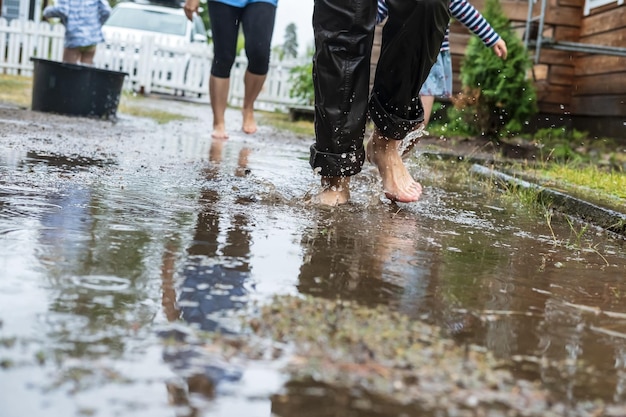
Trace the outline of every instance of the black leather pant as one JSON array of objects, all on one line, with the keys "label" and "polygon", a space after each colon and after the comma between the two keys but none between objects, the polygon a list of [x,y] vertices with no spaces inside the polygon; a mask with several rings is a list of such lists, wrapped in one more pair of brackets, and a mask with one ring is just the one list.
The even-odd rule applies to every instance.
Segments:
[{"label": "black leather pant", "polygon": [[350,176],[360,172],[365,156],[363,141],[368,110],[371,119],[386,138],[401,140],[418,124],[422,122],[424,117],[419,95],[419,91],[437,57],[450,19],[449,0],[386,0],[389,10],[389,17],[383,29],[381,50],[371,94],[369,92],[371,55],[377,8],[377,0],[315,0],[313,19],[315,50],[313,61],[313,78],[315,93],[315,126],[316,142],[311,147],[310,165],[323,176],[332,177]]}]

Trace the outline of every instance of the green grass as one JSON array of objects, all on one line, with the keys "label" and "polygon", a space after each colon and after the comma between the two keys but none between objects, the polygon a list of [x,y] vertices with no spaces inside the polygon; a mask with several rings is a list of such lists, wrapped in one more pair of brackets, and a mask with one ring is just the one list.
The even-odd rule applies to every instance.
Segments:
[{"label": "green grass", "polygon": [[[0,74],[0,103],[10,104],[23,108],[30,108],[32,96],[32,78],[30,77]],[[145,99],[140,96],[133,96],[132,94],[123,92],[118,109],[118,113],[140,117],[153,119],[159,124],[164,124],[176,120],[183,120],[188,118],[186,116],[176,113],[147,108],[141,102]]]},{"label": "green grass", "polygon": [[545,168],[540,172],[544,177],[555,180],[564,181],[567,183],[605,193],[620,199],[626,199],[626,175],[621,172],[611,171],[609,172],[601,170],[596,166],[576,167],[565,165],[554,165]]},{"label": "green grass", "polygon": [[118,108],[118,113],[144,118],[149,118],[160,124],[165,124],[173,121],[190,119],[186,116],[178,113],[169,112],[157,109],[152,109],[144,105],[145,98],[140,96],[136,96],[130,93],[124,92],[122,95]]},{"label": "green grass", "polygon": [[269,125],[279,130],[289,131],[298,135],[312,137],[314,136],[314,127],[312,121],[304,120],[291,121],[288,114],[276,112],[271,113],[269,112],[260,113],[259,123]]},{"label": "green grass", "polygon": [[31,104],[32,86],[32,79],[28,77],[0,74],[0,103],[5,103],[15,105],[22,108],[29,108]]},{"label": "green grass", "polygon": [[602,169],[595,165],[591,164],[581,166],[576,164],[546,164],[538,168],[530,170],[525,169],[524,174],[531,177],[537,182],[545,186],[557,189],[572,195],[622,212],[626,212],[626,175],[620,171]]}]

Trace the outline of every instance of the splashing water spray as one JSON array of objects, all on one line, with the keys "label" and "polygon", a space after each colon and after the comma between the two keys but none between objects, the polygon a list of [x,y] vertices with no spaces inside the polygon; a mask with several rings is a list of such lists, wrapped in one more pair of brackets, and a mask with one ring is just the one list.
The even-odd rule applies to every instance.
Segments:
[{"label": "splashing water spray", "polygon": [[429,134],[425,129],[425,124],[420,124],[416,129],[410,132],[405,136],[400,145],[398,150],[401,156],[404,154],[405,150],[409,149],[413,144],[416,141],[421,137]]}]

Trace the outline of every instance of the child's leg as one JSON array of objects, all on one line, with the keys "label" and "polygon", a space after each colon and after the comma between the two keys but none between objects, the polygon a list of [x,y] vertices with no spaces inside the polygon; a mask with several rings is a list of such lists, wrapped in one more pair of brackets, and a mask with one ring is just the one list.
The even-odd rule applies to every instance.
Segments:
[{"label": "child's leg", "polygon": [[96,47],[97,46],[93,45],[91,46],[83,47],[79,48],[80,52],[80,63],[87,65],[93,65],[94,63],[94,58],[96,51]]},{"label": "child's leg", "polygon": [[74,64],[78,63],[80,59],[81,54],[78,48],[64,48],[63,57],[63,62]]}]

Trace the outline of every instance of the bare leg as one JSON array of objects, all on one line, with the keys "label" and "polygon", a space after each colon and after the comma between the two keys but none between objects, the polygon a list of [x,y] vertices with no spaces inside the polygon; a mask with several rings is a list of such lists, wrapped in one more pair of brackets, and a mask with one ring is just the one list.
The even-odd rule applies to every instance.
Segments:
[{"label": "bare leg", "polygon": [[63,62],[74,64],[77,64],[80,58],[81,53],[80,52],[77,48],[64,48],[63,55]]},{"label": "bare leg", "polygon": [[254,117],[254,104],[264,84],[267,75],[257,75],[250,72],[246,71],[244,78],[244,82],[245,90],[243,106],[243,122],[242,129],[245,133],[250,134],[257,132],[257,126]]},{"label": "bare leg", "polygon": [[381,176],[383,185],[383,189],[387,198],[392,201],[403,202],[414,202],[418,200],[422,192],[422,188],[420,184],[413,179],[403,163],[398,151],[401,141],[398,140],[386,139],[376,127],[370,139],[366,145],[367,159],[377,167]]},{"label": "bare leg", "polygon": [[213,117],[213,128],[212,137],[218,139],[227,139],[228,135],[226,131],[225,122],[225,112],[227,104],[230,82],[230,78],[222,78],[211,75],[209,81],[209,92]]},{"label": "bare leg", "polygon": [[323,190],[312,199],[313,203],[329,206],[336,206],[346,204],[350,197],[349,187],[350,177],[322,177],[321,183]]},{"label": "bare leg", "polygon": [[427,96],[421,95],[420,98],[423,107],[424,113],[424,121],[423,123],[425,128],[428,125],[432,111],[434,103],[434,96]]},{"label": "bare leg", "polygon": [[[424,111],[424,122],[416,127],[416,128],[413,132],[419,129],[425,129],[430,119],[434,102],[434,96],[427,96],[421,95],[420,98]],[[408,155],[423,134],[424,133],[418,133],[415,137],[409,140],[405,139],[404,147],[401,150],[401,154],[403,158]]]},{"label": "bare leg", "polygon": [[94,65],[94,58],[96,51],[96,47],[80,52],[80,63],[87,65]]}]

